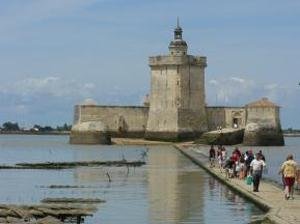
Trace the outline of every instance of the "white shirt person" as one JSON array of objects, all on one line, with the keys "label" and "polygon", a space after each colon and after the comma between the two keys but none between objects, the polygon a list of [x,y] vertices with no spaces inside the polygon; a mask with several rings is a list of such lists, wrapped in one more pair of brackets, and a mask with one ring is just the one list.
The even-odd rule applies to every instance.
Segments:
[{"label": "white shirt person", "polygon": [[258,192],[259,190],[259,185],[262,174],[263,169],[266,165],[264,161],[261,158],[261,156],[258,152],[256,155],[256,158],[252,160],[252,162],[250,164],[250,172],[253,177],[253,190],[254,192]]}]

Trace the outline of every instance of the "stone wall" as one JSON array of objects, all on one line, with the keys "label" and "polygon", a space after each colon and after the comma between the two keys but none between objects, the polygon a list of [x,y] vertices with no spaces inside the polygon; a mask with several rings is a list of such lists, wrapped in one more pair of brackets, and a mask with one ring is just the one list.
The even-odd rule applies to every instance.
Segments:
[{"label": "stone wall", "polygon": [[247,123],[259,123],[264,126],[273,127],[277,127],[279,124],[279,107],[264,107],[260,108],[254,107],[252,108],[247,108]]},{"label": "stone wall", "polygon": [[206,111],[208,123],[208,126],[209,130],[217,130],[217,128],[221,126],[221,127],[225,127],[225,112],[224,107],[206,107]]},{"label": "stone wall", "polygon": [[150,101],[149,118],[147,124],[147,128],[146,137],[152,139],[161,138],[159,137],[166,138],[168,135],[172,138],[176,138],[177,134],[177,106],[176,106],[179,95],[178,87],[179,81],[179,75],[176,71],[176,67],[174,64],[173,68],[170,66],[155,66],[151,68],[151,86]]},{"label": "stone wall", "polygon": [[236,122],[237,126],[235,127],[240,128],[245,128],[246,122],[246,112],[244,107],[226,107],[225,110],[225,127],[228,128],[234,128],[234,122]]},{"label": "stone wall", "polygon": [[145,130],[148,117],[148,107],[130,106],[112,106],[80,105],[75,106],[74,124],[85,122],[94,121],[100,121],[104,123],[107,127],[112,137],[144,137]]},{"label": "stone wall", "polygon": [[209,130],[215,130],[219,127],[226,128],[232,128],[234,127],[233,122],[236,121],[238,122],[238,128],[243,128],[245,127],[246,119],[246,115],[245,108],[243,107],[206,107],[206,111],[208,123]]}]

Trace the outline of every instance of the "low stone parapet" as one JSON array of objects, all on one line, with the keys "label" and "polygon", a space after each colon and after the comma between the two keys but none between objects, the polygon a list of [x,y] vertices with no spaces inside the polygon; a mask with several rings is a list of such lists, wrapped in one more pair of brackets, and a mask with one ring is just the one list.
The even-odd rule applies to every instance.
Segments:
[{"label": "low stone parapet", "polygon": [[110,134],[107,129],[107,128],[103,123],[99,121],[94,121],[96,122],[84,122],[76,124],[72,127],[70,134],[69,142],[72,144],[111,144],[111,138]]},{"label": "low stone parapet", "polygon": [[240,144],[243,142],[244,130],[245,129],[221,129],[223,130],[219,130],[207,132],[203,134],[200,138],[195,141],[195,143],[199,144],[216,145],[231,145]]},{"label": "low stone parapet", "polygon": [[70,144],[111,144],[111,138],[109,134],[110,133],[105,132],[95,131],[71,131],[69,140]]}]

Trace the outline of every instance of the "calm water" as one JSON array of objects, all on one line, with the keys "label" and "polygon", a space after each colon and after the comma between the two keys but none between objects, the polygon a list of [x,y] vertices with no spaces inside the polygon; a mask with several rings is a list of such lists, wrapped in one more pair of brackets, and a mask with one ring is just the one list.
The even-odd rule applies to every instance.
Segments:
[{"label": "calm water", "polygon": [[[264,214],[251,203],[246,201],[212,178],[171,147],[159,146],[146,148],[142,146],[80,146],[68,145],[68,136],[28,136],[0,135],[0,164],[13,164],[19,162],[72,161],[89,160],[116,160],[124,157],[128,160],[140,159],[143,152],[148,151],[146,161],[148,165],[138,168],[130,168],[129,172],[125,167],[115,168],[111,167],[107,168],[94,167],[63,170],[0,170],[1,187],[0,192],[0,203],[36,204],[45,197],[71,197],[100,198],[106,200],[106,203],[98,205],[98,210],[93,217],[86,218],[85,223],[121,223],[125,224],[158,223],[212,223],[233,224],[248,223],[252,218]],[[57,189],[47,188],[51,185],[73,185],[82,186],[79,188]],[[106,171],[111,175],[112,182],[107,182]]]}]

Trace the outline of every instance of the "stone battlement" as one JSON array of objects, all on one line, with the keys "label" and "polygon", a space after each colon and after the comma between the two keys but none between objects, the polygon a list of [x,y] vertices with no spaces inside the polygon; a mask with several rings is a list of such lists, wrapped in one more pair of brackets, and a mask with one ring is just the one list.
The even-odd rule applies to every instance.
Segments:
[{"label": "stone battlement", "polygon": [[181,56],[175,56],[169,55],[171,56],[163,55],[158,55],[160,56],[155,56],[149,57],[149,65],[152,66],[174,65],[199,65],[203,67],[205,67],[207,66],[206,61],[206,57],[198,56],[187,55]]},{"label": "stone battlement", "polygon": [[116,105],[82,105],[78,104],[80,105],[75,105],[75,107],[90,108],[113,108],[128,109],[147,109],[148,107],[143,106],[139,106],[133,105],[135,106],[121,105],[122,106]]}]

